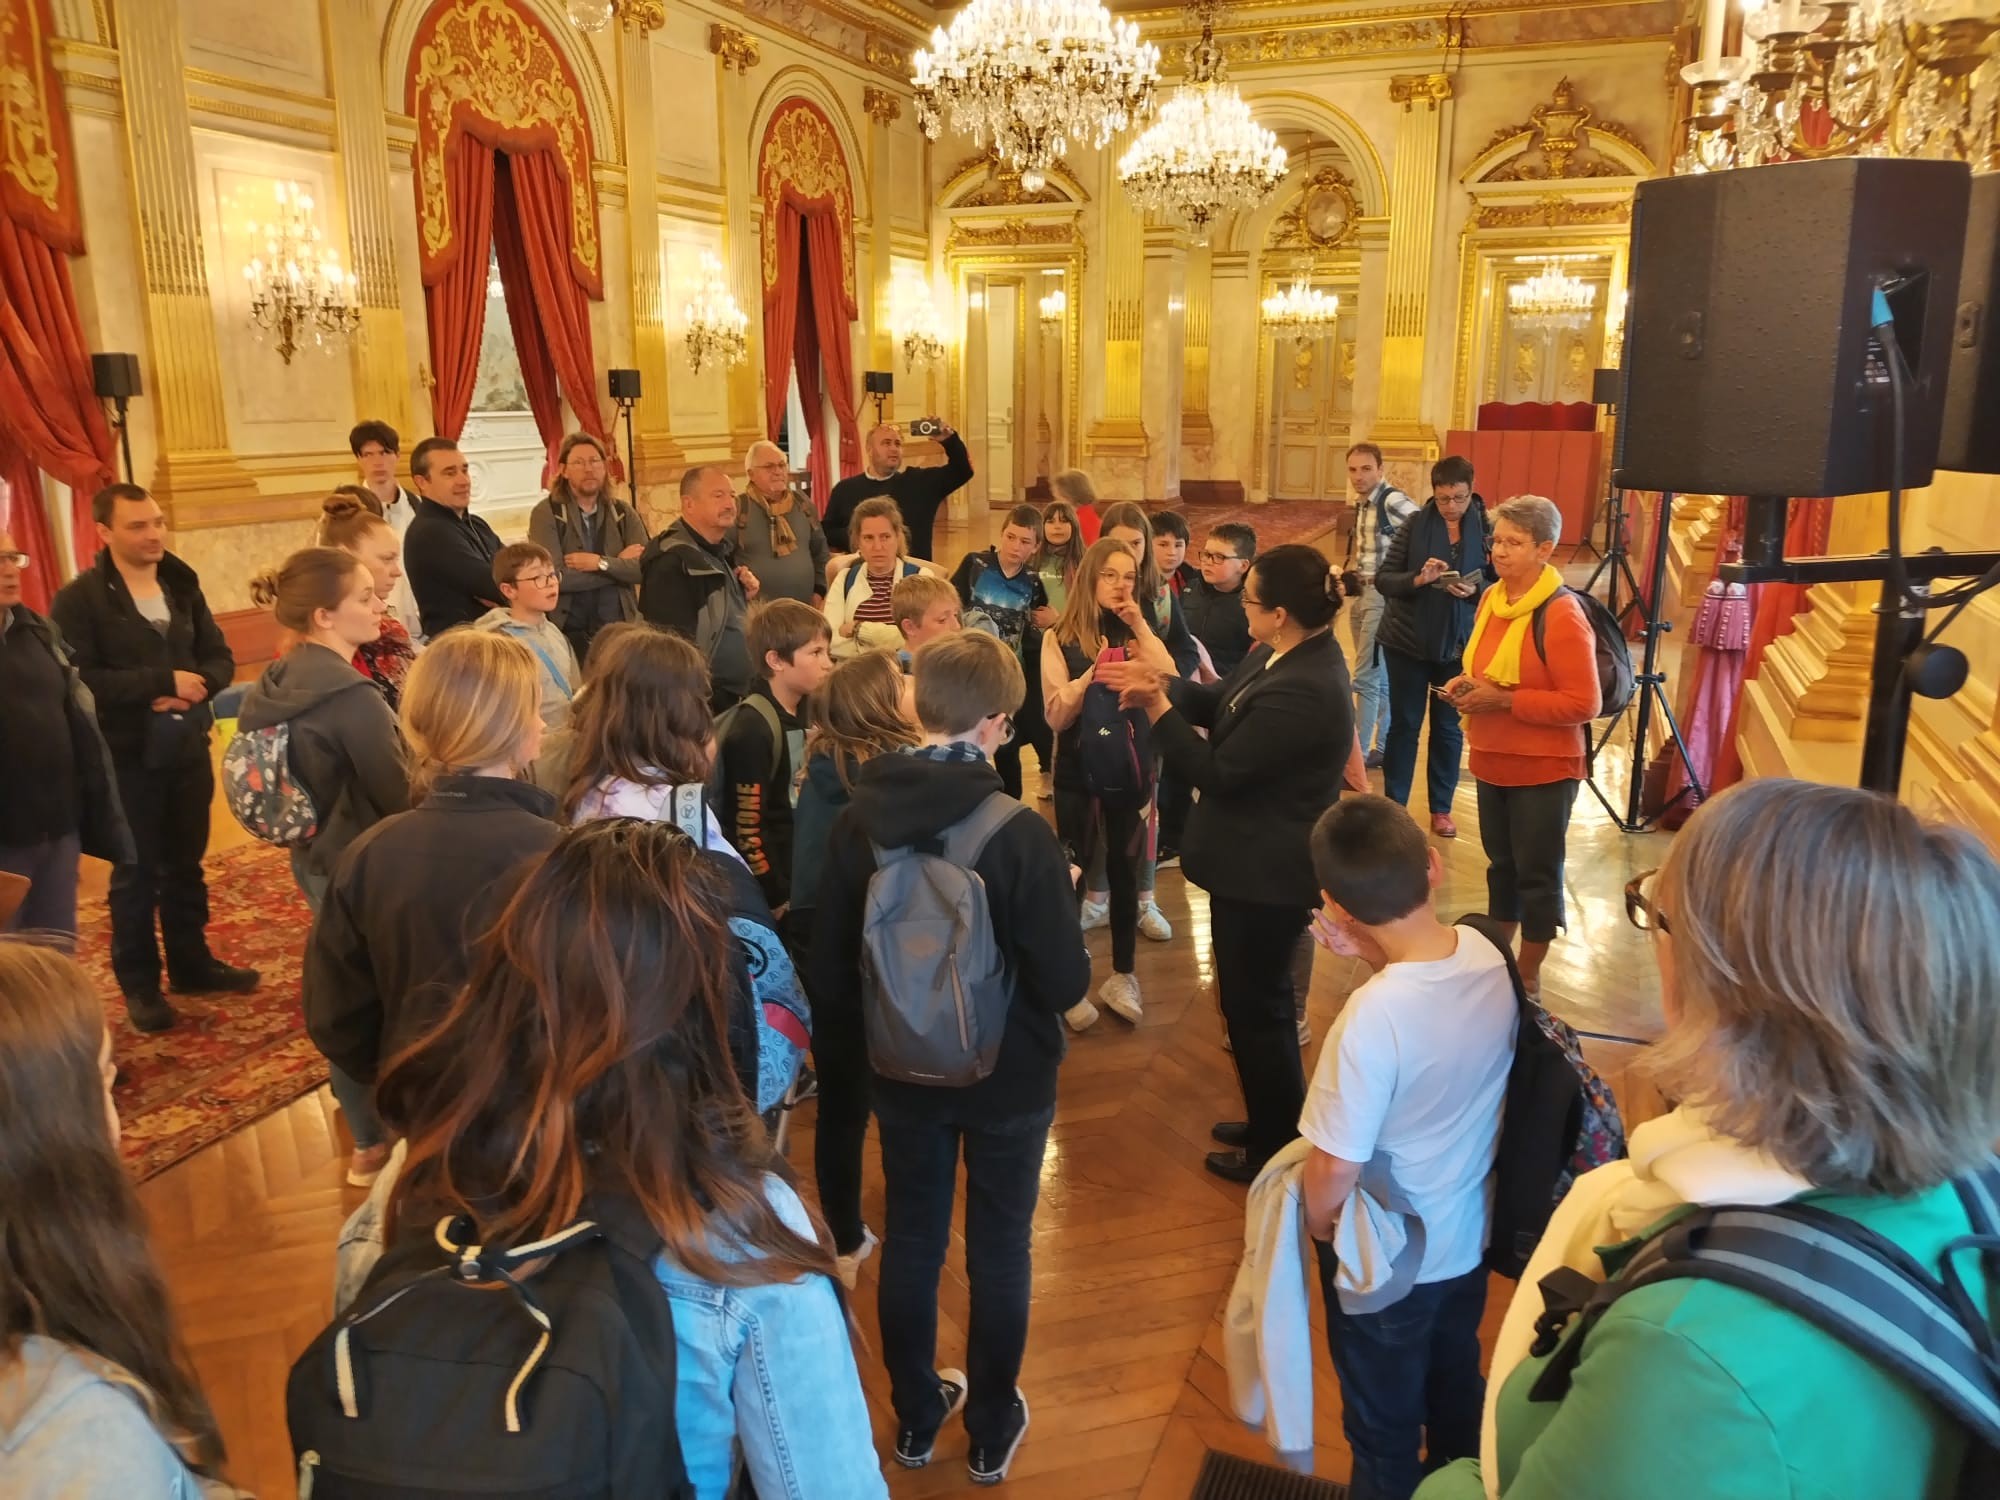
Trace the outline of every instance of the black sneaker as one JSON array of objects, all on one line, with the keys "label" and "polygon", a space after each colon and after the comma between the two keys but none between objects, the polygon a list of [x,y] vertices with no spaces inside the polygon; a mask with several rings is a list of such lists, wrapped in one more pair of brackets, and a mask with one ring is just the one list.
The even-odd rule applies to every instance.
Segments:
[{"label": "black sneaker", "polygon": [[796,1078],[787,1107],[794,1107],[818,1096],[819,1086],[816,1071],[809,1065],[801,1068]]},{"label": "black sneaker", "polygon": [[157,990],[143,994],[124,996],[132,1026],[141,1032],[152,1033],[164,1032],[176,1025],[178,1014]]},{"label": "black sneaker", "polygon": [[1181,852],[1177,846],[1162,844],[1158,849],[1155,863],[1156,869],[1172,868],[1179,867],[1181,862]]},{"label": "black sneaker", "polygon": [[248,993],[257,989],[261,981],[260,972],[251,968],[233,966],[216,959],[208,966],[183,976],[174,976],[171,981],[171,990],[176,993]]},{"label": "black sneaker", "polygon": [[921,1426],[905,1426],[899,1430],[895,1450],[895,1459],[905,1468],[915,1469],[924,1467],[931,1460],[938,1434],[944,1424],[963,1409],[967,1392],[967,1377],[961,1370],[946,1368],[938,1372],[938,1392],[940,1411],[934,1422]]},{"label": "black sneaker", "polygon": [[1009,1414],[1004,1436],[996,1444],[973,1444],[968,1457],[968,1471],[973,1482],[982,1485],[997,1484],[1004,1480],[1029,1427],[1030,1413],[1024,1396],[1017,1386],[1015,1399]]}]

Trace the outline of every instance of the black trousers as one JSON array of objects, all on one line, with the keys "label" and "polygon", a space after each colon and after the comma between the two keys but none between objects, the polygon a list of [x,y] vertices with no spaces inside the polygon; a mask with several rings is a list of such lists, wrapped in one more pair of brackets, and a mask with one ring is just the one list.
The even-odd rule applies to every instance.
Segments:
[{"label": "black trousers", "polygon": [[210,908],[202,863],[208,841],[215,777],[204,741],[200,754],[158,770],[122,761],[115,766],[120,792],[136,847],[137,861],[114,869],[108,891],[114,975],[126,996],[150,994],[162,988],[161,941],[165,950],[165,970],[170,980],[195,978],[214,962],[205,937]]},{"label": "black trousers", "polygon": [[1538,785],[1513,787],[1477,783],[1477,799],[1482,845],[1488,858],[1489,914],[1501,922],[1519,922],[1524,942],[1550,942],[1565,925],[1563,881],[1567,828],[1580,782],[1571,779]]},{"label": "black trousers", "polygon": [[1144,860],[1147,825],[1142,810],[1104,808],[1085,793],[1058,789],[1055,797],[1058,834],[1080,868],[1088,871],[1100,840],[1105,852],[1114,973],[1135,973],[1139,900],[1139,871]]},{"label": "black trousers", "polygon": [[1262,1163],[1295,1137],[1305,1097],[1305,1081],[1297,1032],[1295,962],[1299,939],[1310,919],[1310,909],[1238,900],[1210,892],[1211,928],[1218,996],[1245,1105],[1248,1128],[1247,1151],[1251,1162]]},{"label": "black trousers", "polygon": [[1015,739],[995,753],[994,764],[1003,779],[1003,791],[1019,800],[1023,795],[1022,748],[1027,745],[1035,750],[1041,775],[1051,775],[1053,768],[1053,734],[1047,724],[1039,686],[1039,634],[1030,634],[1036,648],[1031,656],[1024,653],[1023,668],[1028,687],[1025,698],[1014,715]]}]

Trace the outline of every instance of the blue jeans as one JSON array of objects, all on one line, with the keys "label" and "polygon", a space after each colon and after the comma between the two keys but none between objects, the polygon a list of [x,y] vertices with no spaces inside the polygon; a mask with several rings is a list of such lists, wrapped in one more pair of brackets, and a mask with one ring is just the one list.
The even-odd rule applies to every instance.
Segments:
[{"label": "blue jeans", "polygon": [[[372,1085],[357,1080],[329,1060],[329,1085],[344,1115],[357,1150],[370,1150],[384,1141],[384,1129],[374,1107]],[[305,872],[302,849],[294,849],[291,856],[293,874],[308,905],[316,919],[330,885],[330,877]]]},{"label": "blue jeans", "polygon": [[1488,1275],[1482,1267],[1450,1280],[1417,1284],[1404,1299],[1378,1312],[1353,1316],[1342,1312],[1332,1283],[1337,1261],[1328,1244],[1317,1243],[1330,1353],[1341,1391],[1344,1430],[1354,1457],[1348,1500],[1408,1500],[1425,1475],[1458,1458],[1478,1456],[1485,1386],[1480,1370],[1479,1326],[1485,1303]]},{"label": "blue jeans", "polygon": [[1388,731],[1388,715],[1382,655],[1377,646],[1377,635],[1386,600],[1371,584],[1350,605],[1354,651],[1351,668],[1351,685],[1356,701],[1355,725],[1364,754],[1381,748]]},{"label": "blue jeans", "polygon": [[73,949],[77,925],[76,911],[80,848],[79,834],[73,833],[23,846],[0,846],[0,870],[27,878],[30,886],[22,904],[5,930],[60,934],[67,949]]},{"label": "blue jeans", "polygon": [[1410,798],[1420,736],[1427,711],[1430,722],[1427,774],[1428,809],[1432,815],[1449,814],[1459,779],[1464,744],[1460,713],[1450,702],[1432,692],[1460,674],[1459,662],[1428,662],[1385,647],[1380,650],[1387,677],[1390,723],[1384,749],[1384,794],[1392,800],[1407,806]]},{"label": "blue jeans", "polygon": [[965,1240],[970,1299],[966,1365],[969,1389],[964,1424],[975,1446],[1004,1438],[1025,1349],[1030,1306],[1032,1228],[1052,1110],[996,1122],[965,1121],[910,1112],[878,1096],[877,1104],[886,1204],[879,1300],[880,1334],[898,1420],[904,1426],[929,1426],[937,1417],[937,1290],[949,1243],[957,1167],[962,1143],[967,1182]]}]

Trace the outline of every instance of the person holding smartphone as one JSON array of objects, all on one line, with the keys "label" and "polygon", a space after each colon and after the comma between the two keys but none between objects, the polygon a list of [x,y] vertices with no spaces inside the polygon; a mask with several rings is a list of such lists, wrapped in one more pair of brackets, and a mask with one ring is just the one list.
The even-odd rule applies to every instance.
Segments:
[{"label": "person holding smartphone", "polygon": [[908,531],[907,556],[931,559],[935,518],[948,497],[973,479],[974,469],[962,438],[951,427],[932,417],[913,424],[913,433],[937,437],[945,454],[945,464],[910,468],[903,467],[903,435],[893,423],[881,423],[867,435],[865,471],[842,479],[832,487],[822,523],[832,553],[850,551],[849,524],[857,506],[874,496],[886,495],[895,500]]},{"label": "person holding smartphone", "polygon": [[1431,832],[1442,839],[1458,836],[1451,809],[1460,776],[1464,739],[1457,706],[1436,691],[1459,674],[1465,644],[1472,631],[1480,588],[1490,576],[1490,538],[1484,504],[1473,492],[1474,470],[1468,459],[1452,454],[1432,466],[1432,497],[1392,538],[1375,581],[1385,606],[1377,637],[1386,671],[1390,718],[1383,763],[1385,796],[1408,806],[1425,713],[1430,715],[1427,785]]}]

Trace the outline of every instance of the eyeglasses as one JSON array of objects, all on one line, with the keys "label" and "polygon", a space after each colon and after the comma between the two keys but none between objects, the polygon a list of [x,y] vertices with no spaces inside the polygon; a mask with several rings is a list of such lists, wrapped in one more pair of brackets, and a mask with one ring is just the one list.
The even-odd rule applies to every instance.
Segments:
[{"label": "eyeglasses", "polygon": [[31,555],[22,551],[0,551],[0,564],[10,564],[17,567],[26,568],[31,562]]},{"label": "eyeglasses", "polygon": [[1269,608],[1264,602],[1250,595],[1246,589],[1241,593],[1242,602],[1246,608],[1254,608],[1268,612]]},{"label": "eyeglasses", "polygon": [[1222,553],[1204,549],[1199,555],[1199,561],[1208,564],[1221,564],[1242,559],[1232,553]]},{"label": "eyeglasses", "polygon": [[520,576],[513,580],[516,586],[545,586],[558,580],[558,575],[552,571],[544,571],[538,573]]},{"label": "eyeglasses", "polygon": [[1640,873],[1627,883],[1624,889],[1626,913],[1631,924],[1640,930],[1671,935],[1672,930],[1667,917],[1645,893],[1642,888],[1658,871],[1648,870]]}]

